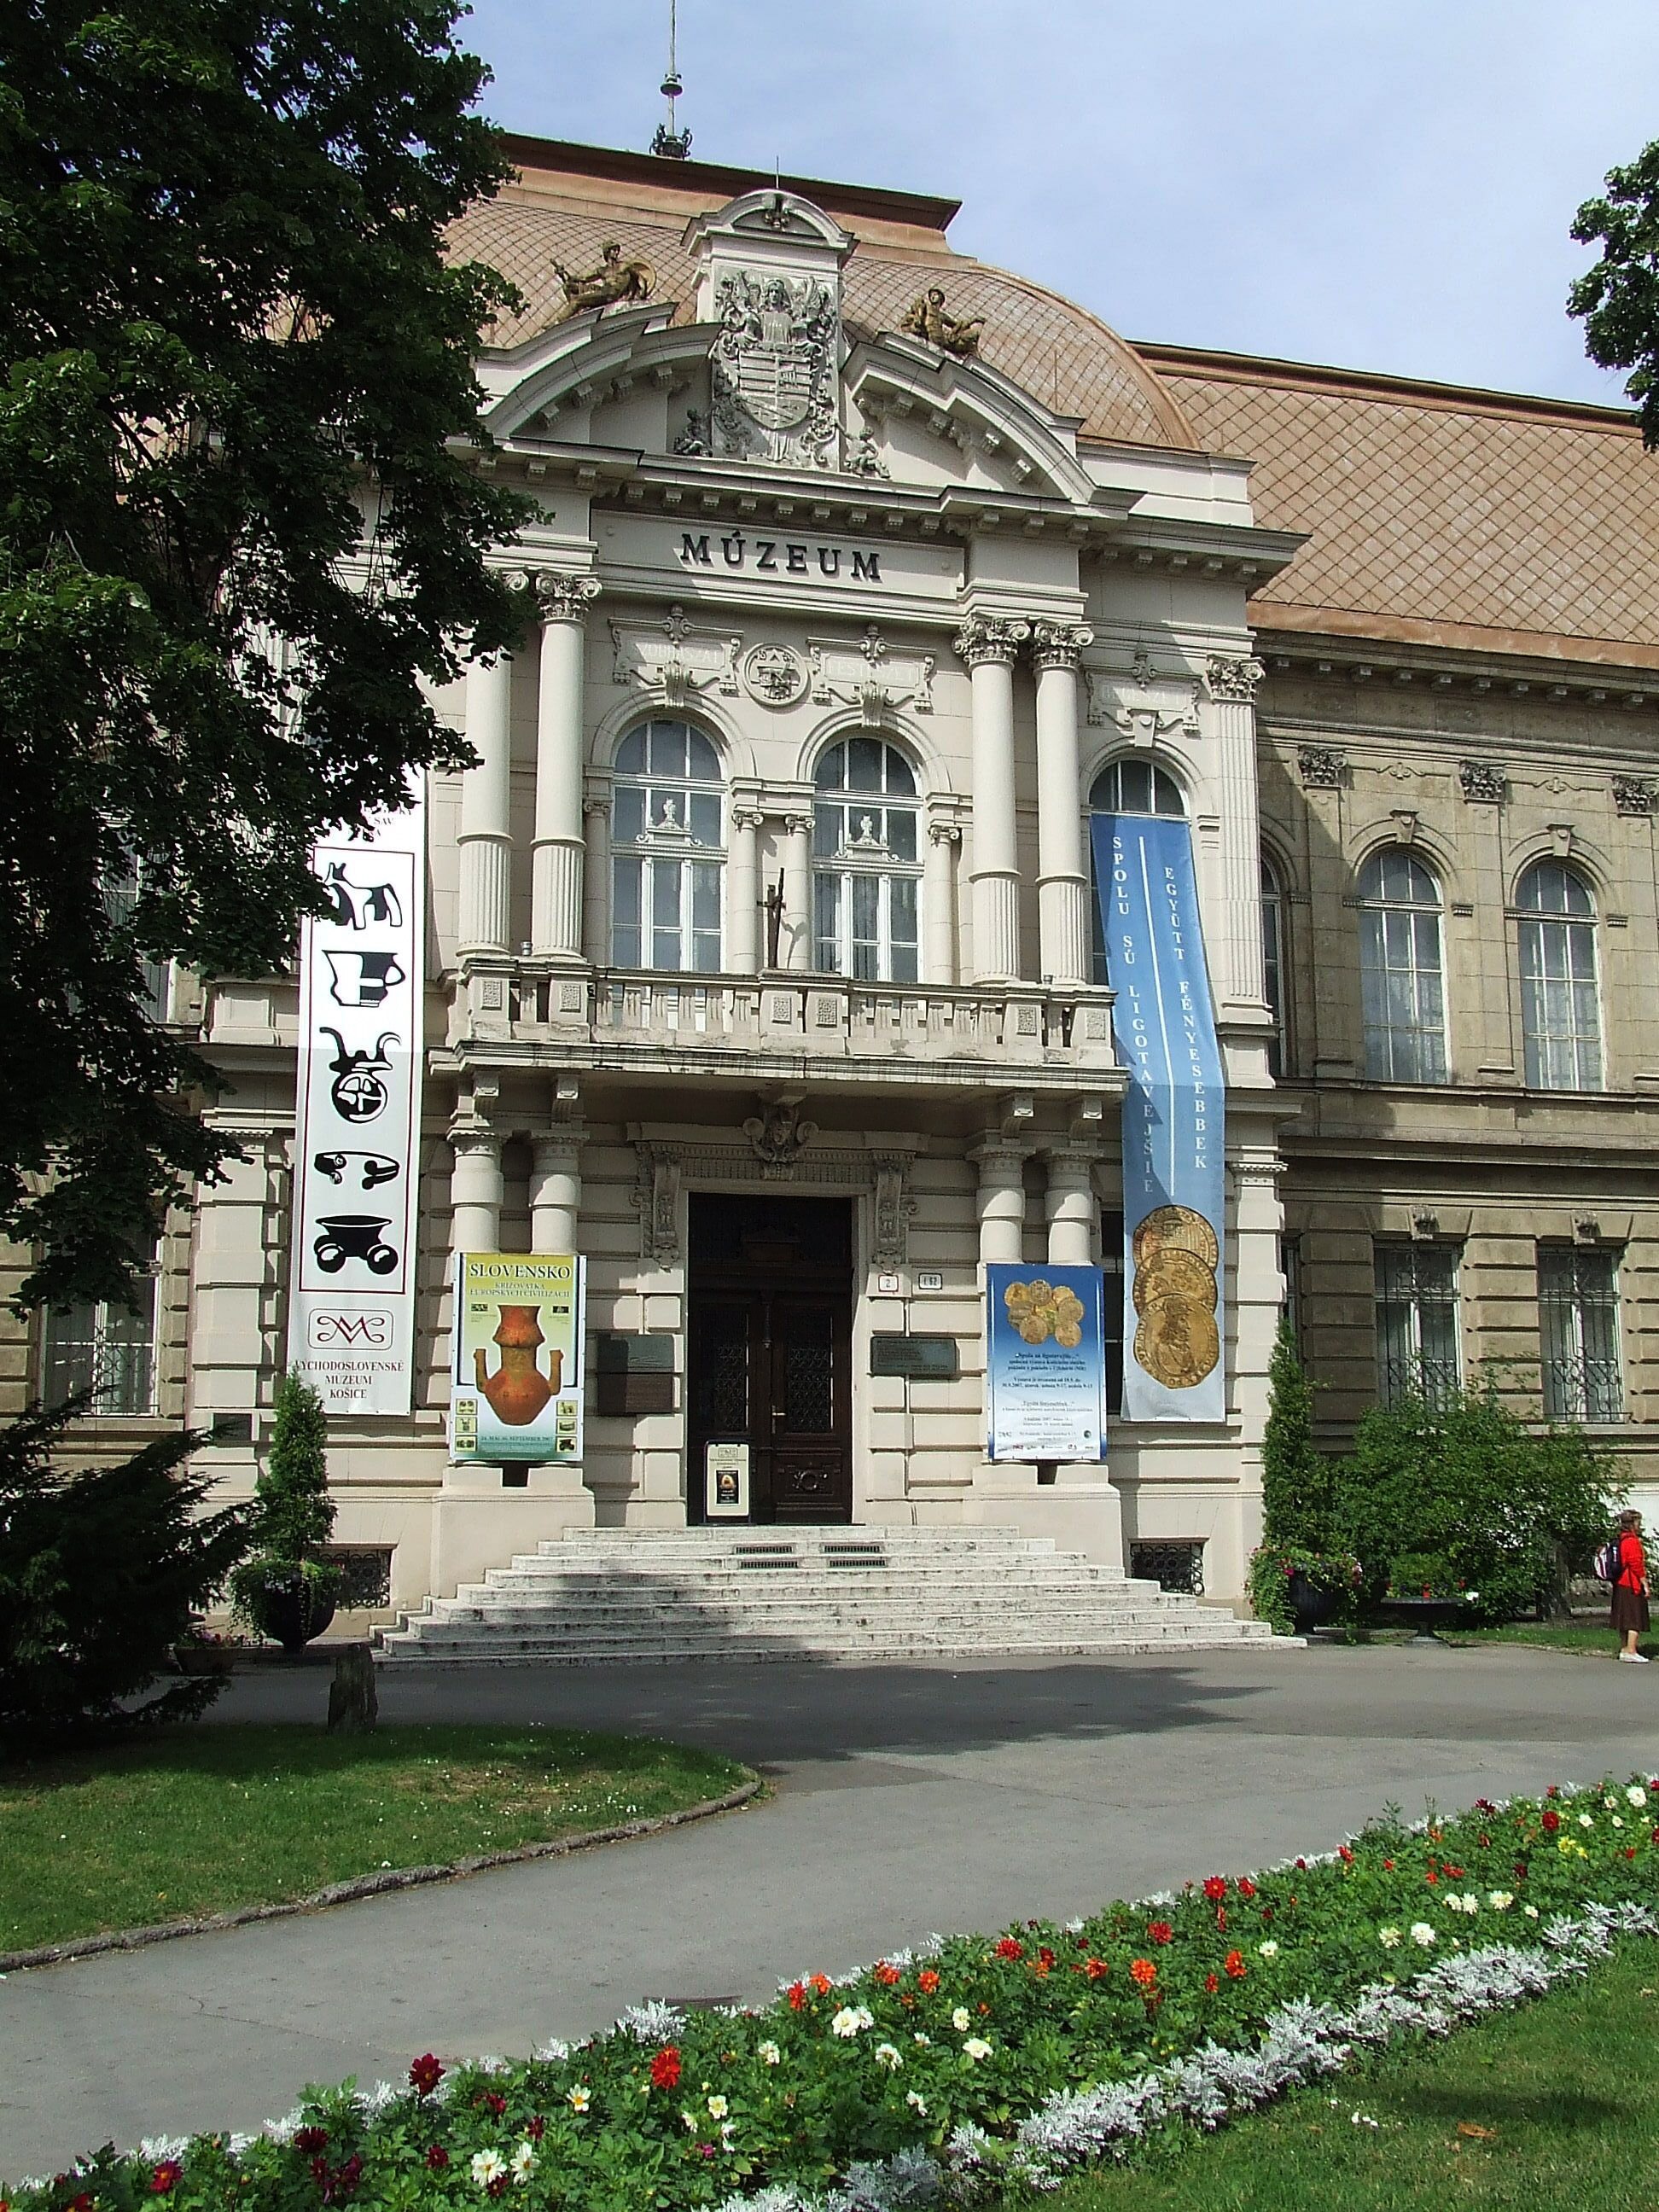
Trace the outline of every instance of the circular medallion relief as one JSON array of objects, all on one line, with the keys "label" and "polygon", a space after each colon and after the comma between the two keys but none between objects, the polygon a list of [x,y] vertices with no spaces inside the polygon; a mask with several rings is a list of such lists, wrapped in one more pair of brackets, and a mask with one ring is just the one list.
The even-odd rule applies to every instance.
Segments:
[{"label": "circular medallion relief", "polygon": [[752,648],[744,659],[742,671],[744,682],[751,696],[765,706],[781,708],[794,704],[806,690],[807,673],[800,657],[787,646],[763,643]]}]

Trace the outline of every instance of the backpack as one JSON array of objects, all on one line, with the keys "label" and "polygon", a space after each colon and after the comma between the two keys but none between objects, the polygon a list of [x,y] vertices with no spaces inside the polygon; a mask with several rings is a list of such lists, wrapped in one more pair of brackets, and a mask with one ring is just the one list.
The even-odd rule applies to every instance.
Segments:
[{"label": "backpack", "polygon": [[1621,1568],[1620,1538],[1614,1536],[1597,1551],[1593,1563],[1595,1574],[1599,1581],[1609,1585],[1616,1584]]}]

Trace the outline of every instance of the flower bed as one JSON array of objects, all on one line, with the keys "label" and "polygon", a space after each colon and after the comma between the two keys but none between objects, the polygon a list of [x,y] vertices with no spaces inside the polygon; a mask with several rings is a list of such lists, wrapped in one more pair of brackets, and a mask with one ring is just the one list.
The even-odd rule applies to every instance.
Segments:
[{"label": "flower bed", "polygon": [[1014,2175],[1043,2186],[1066,2168],[1174,2127],[1209,2126],[1403,2033],[1436,2033],[1583,1971],[1618,1935],[1659,1932],[1659,1779],[1633,1779],[1405,1825],[1379,1822],[1335,1853],[1236,1880],[1218,1876],[1143,1905],[1117,1904],[1079,1924],[1030,1923],[993,1937],[956,1936],[837,1980],[818,1972],[791,1983],[767,2008],[681,2013],[647,2005],[586,2045],[551,2046],[528,2062],[416,2060],[405,2085],[322,2093],[258,2136],[155,2144],[12,2192],[9,2212],[295,2212],[357,2200],[417,2212],[506,2197],[522,2208],[647,2207],[867,2208],[974,2197]]}]

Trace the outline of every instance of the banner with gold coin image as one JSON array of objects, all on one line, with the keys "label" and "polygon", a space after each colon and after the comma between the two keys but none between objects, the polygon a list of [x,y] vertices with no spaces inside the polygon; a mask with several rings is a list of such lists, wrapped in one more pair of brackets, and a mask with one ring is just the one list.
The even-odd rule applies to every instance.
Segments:
[{"label": "banner with gold coin image", "polygon": [[1123,1416],[1131,1420],[1220,1421],[1226,1414],[1224,1363],[1224,1084],[1208,985],[1188,825],[1175,818],[1096,813],[1091,829],[1115,1042],[1130,1079],[1121,1109],[1125,1268]]},{"label": "banner with gold coin image", "polygon": [[1099,1461],[1106,1454],[1103,1284],[1101,1271],[1087,1267],[993,1263],[987,1267],[988,1457],[994,1461],[1082,1462]]},{"label": "banner with gold coin image", "polygon": [[579,1255],[457,1254],[453,1312],[454,1364],[450,1415],[450,1456],[455,1462],[581,1462],[585,1262]]}]

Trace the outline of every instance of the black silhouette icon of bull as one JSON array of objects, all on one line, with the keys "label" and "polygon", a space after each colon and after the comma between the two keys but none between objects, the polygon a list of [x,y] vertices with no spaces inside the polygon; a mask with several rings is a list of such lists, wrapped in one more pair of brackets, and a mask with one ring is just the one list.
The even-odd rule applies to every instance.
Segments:
[{"label": "black silhouette icon of bull", "polygon": [[375,922],[401,927],[403,917],[401,902],[395,886],[387,881],[362,885],[352,884],[346,876],[344,861],[332,861],[327,865],[321,882],[336,923],[359,931]]}]

